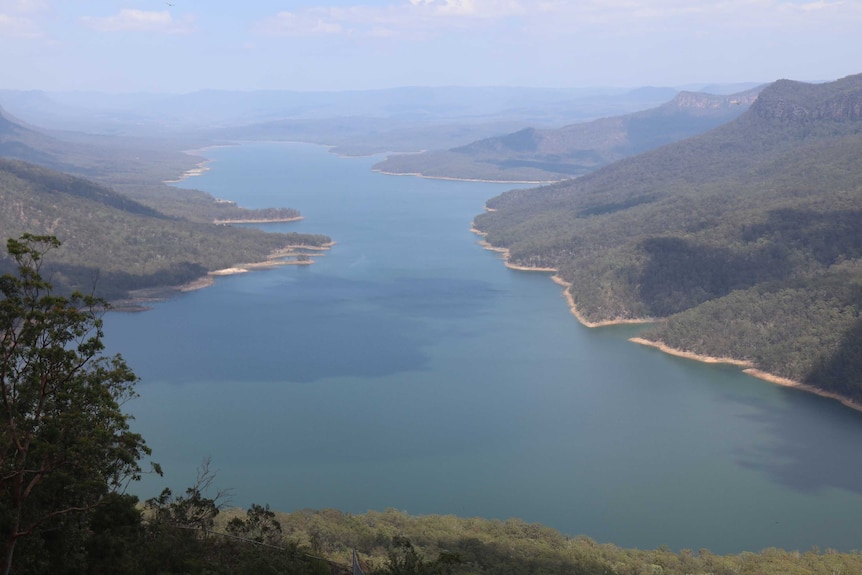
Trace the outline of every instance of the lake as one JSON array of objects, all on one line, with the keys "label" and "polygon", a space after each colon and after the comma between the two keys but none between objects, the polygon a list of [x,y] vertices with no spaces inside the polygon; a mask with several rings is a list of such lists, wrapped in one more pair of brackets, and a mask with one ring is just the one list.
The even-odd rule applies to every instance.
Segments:
[{"label": "lake", "polygon": [[627,342],[639,327],[585,328],[570,314],[560,288],[544,273],[507,270],[497,254],[483,249],[468,228],[487,200],[512,185],[385,176],[369,170],[379,158],[339,158],[318,145],[258,143],[206,150],[210,171],[180,183],[250,207],[297,207],[306,218],[300,222],[264,225],[264,230],[327,233],[338,243],[310,266],[289,266],[216,279],[215,285],[158,303],[144,313],[111,313],[104,319],[108,349],[121,352],[141,379],[140,397],[127,405],[166,477],[148,477],[133,490],[144,499],[169,486],[179,493],[192,484],[202,459],[211,457],[218,487],[233,490],[232,505],[268,504],[275,510],[335,508],[354,513],[395,508],[414,514],[451,514],[503,519],[514,517],[626,547],[706,548],[722,553],[771,547],[858,549],[862,540],[862,461],[855,454],[862,441],[862,415],[836,402],[754,379],[732,367],[701,364]]}]

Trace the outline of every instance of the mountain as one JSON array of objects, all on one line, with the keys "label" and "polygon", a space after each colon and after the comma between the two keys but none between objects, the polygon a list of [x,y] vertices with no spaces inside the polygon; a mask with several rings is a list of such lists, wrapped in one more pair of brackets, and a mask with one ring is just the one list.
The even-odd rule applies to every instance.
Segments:
[{"label": "mountain", "polygon": [[17,116],[33,124],[53,126],[57,128],[107,134],[146,135],[175,134],[201,128],[216,129],[258,125],[285,120],[327,120],[335,118],[359,118],[390,119],[416,126],[468,123],[472,124],[518,122],[522,125],[553,126],[567,120],[592,118],[642,109],[665,101],[677,92],[674,88],[656,87],[631,89],[609,88],[439,87],[413,86],[371,90],[305,92],[277,90],[238,91],[204,90],[181,94],[70,92],[55,92],[0,90],[0,103]]},{"label": "mountain", "polygon": [[[108,299],[123,299],[133,290],[177,286],[204,276],[207,272],[249,262],[265,262],[272,254],[297,245],[320,247],[330,241],[328,237],[308,234],[273,234],[250,228],[192,222],[168,216],[91,181],[16,160],[0,158],[0,238],[15,238],[26,232],[55,235],[63,244],[61,249],[49,253],[46,260],[52,283],[61,291],[79,289],[88,292],[95,289],[97,294]],[[9,270],[9,261],[0,263],[4,271]]]},{"label": "mountain", "polygon": [[764,88],[749,110],[733,121],[710,132],[614,163],[581,178],[530,190],[511,191],[487,202],[489,212],[476,217],[475,225],[492,245],[508,250],[511,265],[556,268],[569,289],[578,314],[586,322],[668,318],[644,334],[645,339],[697,354],[741,360],[761,370],[862,401],[862,319],[862,121],[862,74],[824,84],[806,84],[783,79]]},{"label": "mountain", "polygon": [[0,156],[33,163],[53,169],[97,180],[109,186],[133,182],[137,183],[159,181],[193,168],[200,160],[185,154],[181,150],[203,145],[209,141],[183,139],[165,140],[92,135],[83,133],[52,131],[29,124],[0,108]]},{"label": "mountain", "polygon": [[[52,281],[60,291],[79,289],[110,299],[124,299],[132,290],[177,286],[204,276],[207,272],[240,264],[267,261],[271,254],[299,245],[321,247],[330,240],[325,236],[306,234],[273,234],[250,228],[215,225],[215,221],[293,219],[300,213],[289,208],[249,210],[200,192],[171,189],[158,178],[200,160],[171,151],[157,150],[111,139],[99,144],[63,141],[0,111],[0,239],[20,237],[23,233],[56,235],[63,243],[62,249],[50,253],[46,259]],[[98,182],[58,170],[54,167],[78,173],[92,173],[103,181]],[[7,272],[11,262],[0,258],[0,269]],[[132,192],[135,197],[116,191],[116,186]]]},{"label": "mountain", "polygon": [[59,164],[59,156],[64,152],[64,146],[56,139],[16,118],[0,107],[0,156],[20,159],[39,163],[54,164]]},{"label": "mountain", "polygon": [[620,159],[710,130],[739,116],[756,98],[760,88],[753,88],[740,93],[726,96],[692,92],[680,92],[670,101],[655,108],[620,116],[607,117],[583,123],[571,124],[559,129],[526,128],[506,135],[483,139],[464,146],[418,154],[390,156],[374,168],[383,172],[398,174],[420,174],[424,176],[502,181],[556,181],[582,175]]},{"label": "mountain", "polygon": [[208,194],[197,190],[184,190],[180,193],[166,183],[200,167],[202,157],[182,151],[214,144],[212,140],[193,136],[166,138],[150,138],[95,135],[77,132],[53,131],[29,125],[0,109],[0,158],[16,159],[91,180],[163,214],[176,218],[205,223],[232,221],[281,221],[294,219],[300,216],[299,211],[289,208],[246,209],[228,201],[220,201]]}]

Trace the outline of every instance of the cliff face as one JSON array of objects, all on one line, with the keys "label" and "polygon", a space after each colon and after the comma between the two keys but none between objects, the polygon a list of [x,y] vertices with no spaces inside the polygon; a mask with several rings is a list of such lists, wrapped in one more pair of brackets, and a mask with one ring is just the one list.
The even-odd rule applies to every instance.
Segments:
[{"label": "cliff face", "polygon": [[824,121],[845,124],[859,123],[854,132],[862,128],[862,73],[830,83],[821,85],[782,80],[776,82],[764,90],[751,109],[751,113],[762,119],[792,123],[806,123]]},{"label": "cliff face", "polygon": [[724,96],[705,93],[682,91],[674,99],[663,106],[667,111],[704,112],[722,112],[737,106],[745,109],[757,99],[760,89],[759,88],[736,94]]}]

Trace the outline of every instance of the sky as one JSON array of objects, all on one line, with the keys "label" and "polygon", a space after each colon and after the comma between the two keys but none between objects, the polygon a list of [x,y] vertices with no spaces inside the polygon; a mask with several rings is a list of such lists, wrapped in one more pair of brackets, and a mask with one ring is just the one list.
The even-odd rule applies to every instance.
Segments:
[{"label": "sky", "polygon": [[151,92],[183,93],[203,89],[359,90],[403,86],[477,86],[592,87],[685,86],[714,83],[767,82],[782,78],[806,81],[830,80],[862,72],[862,0],[157,0],[0,0],[0,89],[38,89],[52,91]]}]

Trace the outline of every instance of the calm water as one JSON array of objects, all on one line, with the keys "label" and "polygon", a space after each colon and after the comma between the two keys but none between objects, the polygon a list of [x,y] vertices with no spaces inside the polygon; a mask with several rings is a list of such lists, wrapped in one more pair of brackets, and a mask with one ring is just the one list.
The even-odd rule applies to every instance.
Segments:
[{"label": "calm water", "polygon": [[109,315],[105,323],[110,348],[122,352],[142,380],[130,409],[167,476],[144,480],[138,495],[149,498],[167,484],[179,492],[192,483],[199,463],[211,455],[219,487],[234,490],[233,504],[266,503],[279,510],[332,507],[351,512],[397,508],[413,513],[523,519],[625,546],[687,548],[731,552],[775,546],[804,550],[814,546],[847,550],[862,548],[862,415],[833,402],[756,380],[728,367],[706,366],[626,342],[637,328],[584,329],[568,312],[560,289],[545,274],[508,271],[494,253],[481,249],[468,227],[487,199],[511,186],[385,176],[369,171],[375,158],[340,159],[320,147],[296,144],[255,144],[209,150],[212,171],[183,183],[251,207],[286,205],[302,210],[304,222],[266,226],[273,231],[327,232],[339,243],[311,267],[293,266],[218,279],[215,286],[157,304],[147,313]]}]

